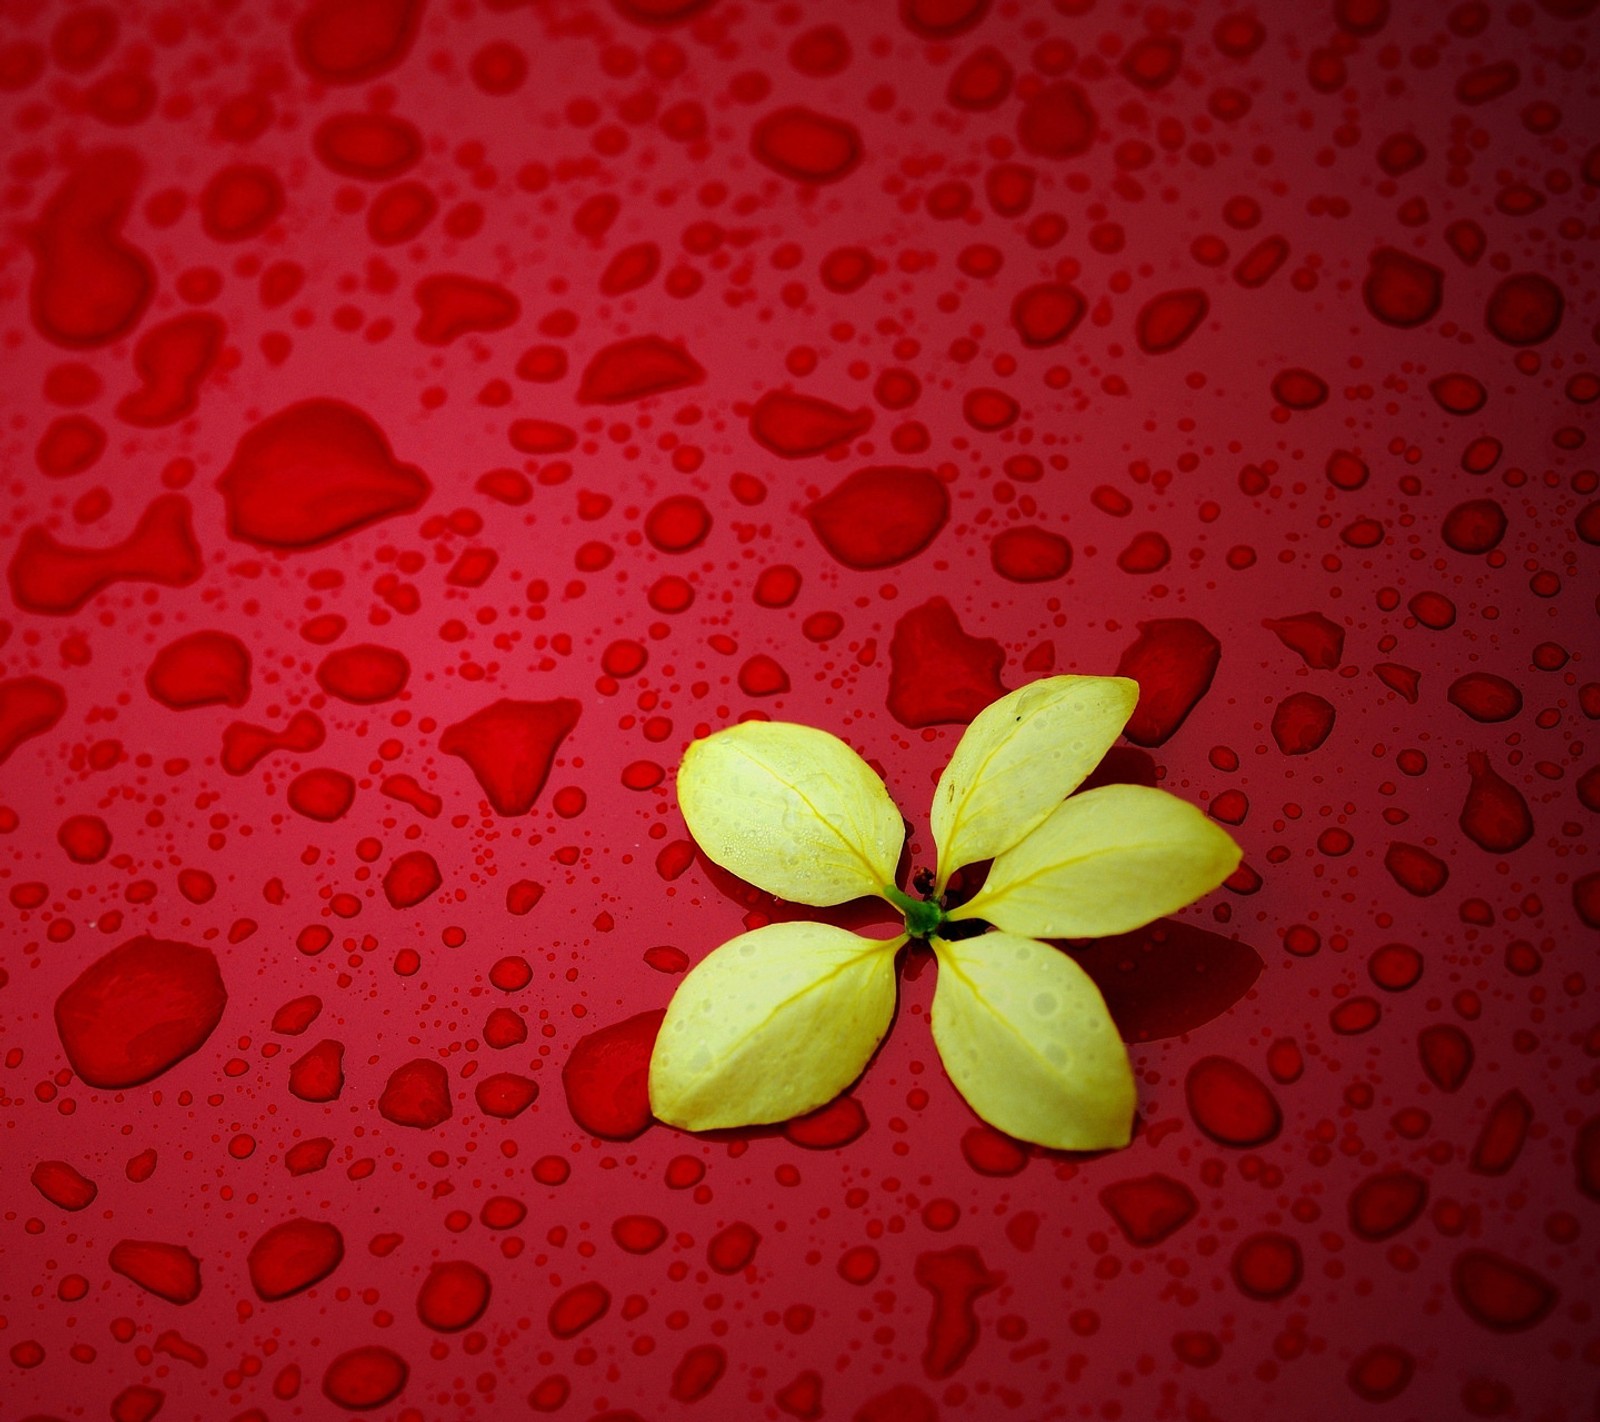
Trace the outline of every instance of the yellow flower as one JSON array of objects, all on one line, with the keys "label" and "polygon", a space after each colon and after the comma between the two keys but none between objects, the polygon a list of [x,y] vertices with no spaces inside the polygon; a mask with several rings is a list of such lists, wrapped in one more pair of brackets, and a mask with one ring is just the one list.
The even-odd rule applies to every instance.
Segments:
[{"label": "yellow flower", "polygon": [[[895,956],[911,937],[928,941],[939,963],[931,1021],[935,1043],[954,1086],[983,1119],[1012,1136],[1060,1149],[1091,1150],[1126,1145],[1137,1101],[1131,1066],[1098,989],[1071,957],[1037,938],[1090,938],[1126,932],[1176,910],[1217,887],[1240,863],[1239,846],[1200,811],[1163,790],[1115,784],[1071,795],[1116,740],[1138,701],[1138,685],[1125,678],[1057,676],[1012,691],[982,711],[965,731],[937,786],[929,821],[938,859],[929,897],[915,900],[894,886],[905,826],[880,779],[852,749],[827,732],[793,723],[749,722],[720,731],[686,749],[676,780],[680,807],[691,832],[711,860],[779,898],[819,907],[876,894],[903,911],[906,932],[875,940],[821,922],[781,922],[740,935],[709,954],[681,983],[666,1014],[650,1063],[649,1096],[656,1117],[687,1130],[704,1130],[785,1120],[823,1105],[856,1080],[888,1029],[896,998]],[[992,858],[985,884],[969,902],[946,912],[943,893],[957,868]]]}]

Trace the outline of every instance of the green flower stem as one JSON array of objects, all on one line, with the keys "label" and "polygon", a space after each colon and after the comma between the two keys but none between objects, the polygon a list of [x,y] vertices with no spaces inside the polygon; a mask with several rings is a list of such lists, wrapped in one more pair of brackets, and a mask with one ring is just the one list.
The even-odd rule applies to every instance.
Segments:
[{"label": "green flower stem", "polygon": [[891,885],[884,885],[883,895],[902,912],[908,934],[915,938],[925,939],[939,928],[946,916],[937,902],[915,899]]}]

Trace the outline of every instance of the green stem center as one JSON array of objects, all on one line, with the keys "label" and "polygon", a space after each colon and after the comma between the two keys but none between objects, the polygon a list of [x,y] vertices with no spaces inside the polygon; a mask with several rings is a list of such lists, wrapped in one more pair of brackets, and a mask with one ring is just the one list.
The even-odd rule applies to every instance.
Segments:
[{"label": "green stem center", "polygon": [[915,899],[891,885],[884,885],[883,895],[903,913],[907,932],[911,937],[925,939],[938,929],[945,917],[943,910],[937,901]]}]

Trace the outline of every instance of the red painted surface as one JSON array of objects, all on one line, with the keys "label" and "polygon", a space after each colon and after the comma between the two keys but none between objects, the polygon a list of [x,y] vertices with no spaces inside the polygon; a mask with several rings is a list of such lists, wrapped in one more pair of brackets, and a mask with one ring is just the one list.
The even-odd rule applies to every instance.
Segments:
[{"label": "red painted surface", "polygon": [[[282,5],[17,5],[0,38],[7,480],[0,544],[0,1044],[6,1129],[0,1393],[16,1416],[192,1419],[720,1417],[888,1421],[1281,1416],[1575,1417],[1593,1392],[1590,1260],[1600,1152],[1593,1088],[1597,771],[1594,269],[1596,5],[1330,0],[1314,7],[963,0],[752,5],[726,0],[298,0]],[[898,1026],[846,1096],[798,1121],[695,1138],[651,1122],[645,1068],[660,1015],[688,967],[743,929],[800,913],[706,865],[677,812],[673,776],[691,739],[755,715],[825,726],[880,767],[910,826],[904,873],[932,862],[926,802],[967,720],[1002,691],[1052,673],[1120,671],[1143,684],[1135,719],[1091,781],[1161,784],[1230,829],[1246,859],[1224,888],[1167,921],[1071,951],[1102,990],[1133,1056],[1141,1115],[1126,1151],[1070,1157],[1019,1145],[977,1121],[948,1084],[924,1026],[938,969],[920,948],[902,958]]]}]

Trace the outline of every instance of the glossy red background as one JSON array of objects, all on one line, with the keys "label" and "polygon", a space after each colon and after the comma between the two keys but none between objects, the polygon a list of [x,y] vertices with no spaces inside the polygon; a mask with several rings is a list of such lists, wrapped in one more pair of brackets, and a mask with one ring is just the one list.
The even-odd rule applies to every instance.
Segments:
[{"label": "glossy red background", "polygon": [[[6,1417],[322,1418],[337,1357],[381,1345],[409,1367],[388,1417],[1134,1418],[1592,1416],[1595,1404],[1594,872],[1594,601],[1595,23],[1592,3],[1223,5],[598,3],[12,4],[0,32],[5,487],[0,662],[5,1098],[1,1393]],[[754,712],[829,728],[879,765],[927,863],[926,799],[967,718],[998,691],[1054,671],[1107,673],[1176,618],[1200,623],[1221,649],[1209,691],[1109,769],[1148,777],[1228,820],[1247,872],[1178,919],[1187,932],[1081,949],[1134,1043],[1141,1130],[1127,1151],[1083,1158],[1017,1148],[983,1131],[943,1076],[925,1024],[935,971],[911,960],[893,1033],[853,1093],[869,1126],[844,1146],[810,1149],[777,1130],[600,1140],[573,1121],[560,1070],[589,1033],[666,1006],[680,965],[780,909],[691,856],[671,777],[687,740]],[[62,992],[103,953],[144,934],[214,953],[227,1005],[198,1050],[144,1084],[99,1089],[72,1072],[55,1021]],[[445,732],[501,697],[577,708],[530,811],[498,812]],[[874,554],[826,546],[806,511],[860,468],[928,470],[904,511],[876,495],[842,522],[857,537],[904,513],[914,531]],[[343,1262],[304,1293],[263,1298],[246,1258],[268,1228],[302,1216],[338,1229]],[[209,703],[178,710],[148,680],[162,650],[194,632],[222,633],[249,658]],[[248,510],[238,482],[252,429],[306,399],[360,412],[311,429]],[[201,1261],[198,1297],[173,1303],[111,1267],[124,1240],[175,1245]],[[379,1113],[392,1072],[417,1059],[446,1069],[451,1119],[419,1130]],[[328,655],[367,643],[404,658],[405,686],[358,705],[329,690]],[[418,1315],[429,1272],[464,1260],[490,1285],[482,1317],[446,1332]],[[811,453],[776,447],[761,398],[786,390],[829,404],[833,444]],[[149,510],[191,526],[195,551],[135,540],[97,591],[54,548],[120,548]],[[1281,1113],[1227,1142],[1205,1092],[1243,1069]],[[290,1091],[290,1067],[323,1039],[343,1044],[343,1090],[322,1104]],[[424,477],[309,464],[359,426]],[[281,731],[308,713],[323,730],[245,767],[224,754],[235,722]],[[319,821],[288,788],[309,769],[350,777],[349,810]],[[492,1072],[538,1084],[537,1101],[505,1121],[474,1094]],[[333,118],[389,114],[376,157],[340,149]],[[421,852],[440,880],[409,907],[386,873]],[[1458,679],[1487,673],[1516,689],[1494,720]],[[321,1014],[298,1034],[273,1028],[284,1004],[315,994]],[[97,1187],[80,1210],[50,1183],[61,1161]],[[652,379],[613,349],[644,336],[661,342]],[[111,837],[98,859],[64,828],[94,816]],[[571,1338],[560,1325],[597,1287],[608,1307]],[[292,1174],[291,1150],[326,1138],[325,1167]],[[516,1014],[527,1040],[496,1048],[493,1011]],[[1182,669],[1157,658],[1142,671],[1148,699]],[[1140,1234],[1152,1193],[1178,1223]]]}]

